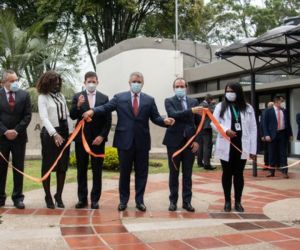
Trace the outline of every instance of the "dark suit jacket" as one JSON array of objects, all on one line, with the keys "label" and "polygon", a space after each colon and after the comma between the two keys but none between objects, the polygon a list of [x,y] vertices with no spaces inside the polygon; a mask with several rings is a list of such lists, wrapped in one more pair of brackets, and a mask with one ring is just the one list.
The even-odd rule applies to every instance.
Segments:
[{"label": "dark suit jacket", "polygon": [[139,108],[137,118],[133,113],[131,97],[131,92],[130,91],[117,94],[107,103],[105,105],[94,108],[95,116],[102,115],[109,112],[116,111],[117,113],[118,119],[114,137],[113,146],[118,148],[120,150],[126,150],[130,149],[134,142],[137,146],[137,149],[141,150],[145,150],[149,151],[151,147],[151,142],[149,128],[149,119],[154,123],[160,126],[165,126],[163,119],[160,115],[157,109],[154,98],[144,93],[141,93],[140,96]]},{"label": "dark suit jacket", "polygon": [[[107,112],[107,114],[100,115],[96,117],[93,117],[91,122],[87,122],[85,125],[85,130],[84,130],[86,138],[90,145],[96,137],[100,136],[104,137],[106,141],[110,130],[112,121],[111,114]],[[72,105],[70,111],[70,116],[73,120],[77,119],[76,126],[82,118],[82,114],[90,109],[88,101],[87,92],[83,91],[75,94],[72,101]],[[98,91],[96,91],[95,107],[102,105],[108,102],[109,100],[107,96]],[[85,97],[85,101],[82,106],[78,110],[77,105],[78,99],[81,94]],[[75,142],[81,142],[81,133],[79,133],[75,139]]]},{"label": "dark suit jacket", "polygon": [[[191,110],[192,107],[198,106],[198,101],[194,99],[187,97],[187,110],[183,110],[181,104],[180,100],[175,96],[170,98],[165,99],[165,106],[168,116],[175,119],[175,124],[167,129],[163,142],[163,144],[169,147],[178,147],[188,138],[195,134],[198,125],[200,121],[200,115],[194,115]],[[197,136],[196,140],[198,141],[199,139]]]},{"label": "dark suit jacket", "polygon": [[6,130],[13,129],[17,131],[18,135],[14,142],[19,143],[23,143],[27,142],[27,132],[26,130],[31,120],[32,113],[31,110],[31,103],[29,94],[23,90],[18,90],[15,94],[15,106],[13,111],[11,111],[8,102],[6,93],[4,88],[0,88],[0,143],[3,144],[12,142],[8,140],[4,134]]},{"label": "dark suit jacket", "polygon": [[[262,121],[263,129],[263,136],[270,136],[272,140],[274,140],[276,136],[278,124],[277,125],[277,120],[274,108],[273,107],[268,109],[264,112],[264,113]],[[289,137],[293,135],[290,123],[290,120],[287,112],[284,108],[283,110],[285,127],[285,131],[287,139],[288,141],[288,137]]]}]

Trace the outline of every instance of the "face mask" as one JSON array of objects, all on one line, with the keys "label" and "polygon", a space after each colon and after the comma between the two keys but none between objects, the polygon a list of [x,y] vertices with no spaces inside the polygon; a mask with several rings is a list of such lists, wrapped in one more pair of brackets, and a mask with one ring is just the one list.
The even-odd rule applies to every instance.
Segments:
[{"label": "face mask", "polygon": [[96,89],[97,85],[95,83],[89,82],[86,84],[86,89],[90,92],[94,92]]},{"label": "face mask", "polygon": [[225,95],[226,99],[230,102],[234,102],[236,99],[236,93],[232,92],[229,92],[225,93]]},{"label": "face mask", "polygon": [[282,102],[280,106],[283,110],[284,109],[286,108],[286,103],[284,102]]},{"label": "face mask", "polygon": [[186,96],[186,88],[175,88],[175,94],[178,98],[182,98]]},{"label": "face mask", "polygon": [[19,83],[20,82],[16,81],[12,83],[10,87],[10,90],[13,92],[17,92],[19,89]]},{"label": "face mask", "polygon": [[133,93],[137,93],[141,92],[142,86],[142,84],[141,83],[133,82],[132,82],[130,86],[131,86],[131,90]]}]

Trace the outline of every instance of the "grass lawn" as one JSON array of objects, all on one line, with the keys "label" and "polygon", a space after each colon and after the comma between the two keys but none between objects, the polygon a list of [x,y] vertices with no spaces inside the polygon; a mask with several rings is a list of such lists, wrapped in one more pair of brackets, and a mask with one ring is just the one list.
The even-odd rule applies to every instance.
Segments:
[{"label": "grass lawn", "polygon": [[[30,175],[35,177],[39,177],[41,173],[41,161],[37,160],[30,160],[25,162],[25,172]],[[149,174],[168,173],[169,171],[168,164],[167,160],[163,159],[151,159],[151,162],[161,163],[163,165],[160,167],[149,167]],[[42,188],[42,183],[36,183],[24,177],[24,192],[36,189]],[[69,168],[67,172],[66,183],[76,182],[78,180],[76,179],[77,173],[76,168]],[[8,197],[11,196],[13,183],[12,176],[12,169],[9,169],[7,178],[6,191]],[[119,173],[115,171],[110,171],[104,170],[102,174],[104,178],[118,178]],[[54,172],[51,176],[51,185],[56,185],[56,176]],[[198,168],[197,166],[194,166],[193,172],[199,172],[203,171],[202,168]],[[90,180],[92,176],[92,172],[90,169],[88,172],[88,177]]]}]

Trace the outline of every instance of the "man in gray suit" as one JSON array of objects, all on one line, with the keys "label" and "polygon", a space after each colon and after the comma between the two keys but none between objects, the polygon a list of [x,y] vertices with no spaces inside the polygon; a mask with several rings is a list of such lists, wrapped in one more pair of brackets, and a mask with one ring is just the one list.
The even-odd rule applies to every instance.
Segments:
[{"label": "man in gray suit", "polygon": [[[18,77],[14,71],[10,70],[6,70],[3,75],[2,83],[4,87],[0,89],[0,151],[8,161],[11,152],[13,166],[21,171],[24,171],[24,162],[27,139],[27,134],[26,130],[31,120],[31,103],[29,94],[26,91],[19,89]],[[24,197],[23,192],[23,175],[14,170],[13,171],[13,179],[14,183],[13,188],[12,199],[16,208],[21,209],[25,208],[23,201]],[[1,156],[0,158],[0,207],[5,206],[6,195],[5,191],[7,172],[7,164]]]},{"label": "man in gray suit", "polygon": [[[199,167],[204,167],[204,169],[209,170],[213,170],[216,168],[212,166],[211,167],[210,160],[212,153],[212,144],[213,146],[212,139],[213,135],[212,130],[212,128],[210,124],[211,123],[210,119],[206,116],[202,130],[200,133],[200,143],[198,153],[197,162]],[[207,108],[213,113],[215,106],[214,100],[212,96],[209,94],[207,94],[204,100],[200,105],[201,106],[205,108]]]}]

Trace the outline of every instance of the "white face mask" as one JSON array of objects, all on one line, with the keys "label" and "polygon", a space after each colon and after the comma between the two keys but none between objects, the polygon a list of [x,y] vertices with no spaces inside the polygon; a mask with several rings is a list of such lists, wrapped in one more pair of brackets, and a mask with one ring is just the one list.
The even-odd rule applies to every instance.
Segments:
[{"label": "white face mask", "polygon": [[283,110],[284,109],[286,108],[286,103],[284,102],[282,102],[280,106]]},{"label": "white face mask", "polygon": [[226,99],[230,102],[234,102],[236,99],[236,93],[232,92],[226,92],[225,95]]},{"label": "white face mask", "polygon": [[95,83],[89,82],[86,84],[86,89],[90,92],[94,92],[96,89],[97,85]]}]

